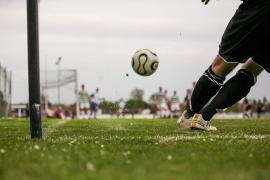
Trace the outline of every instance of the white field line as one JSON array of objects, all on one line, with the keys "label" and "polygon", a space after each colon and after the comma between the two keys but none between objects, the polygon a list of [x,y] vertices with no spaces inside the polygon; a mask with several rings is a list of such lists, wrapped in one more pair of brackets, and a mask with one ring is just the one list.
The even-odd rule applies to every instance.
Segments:
[{"label": "white field line", "polygon": [[47,139],[54,142],[71,141],[71,142],[76,141],[132,141],[136,140],[147,141],[152,141],[158,143],[165,143],[183,141],[194,141],[199,140],[206,141],[227,140],[266,140],[264,139],[270,140],[270,134],[264,135],[259,135],[261,134],[255,135],[250,135],[244,134],[246,135],[205,135],[207,136],[200,135],[190,136],[186,135],[166,136],[126,136],[128,137],[114,136],[107,137],[101,136],[75,136],[77,137],[68,136],[60,137],[56,139]]}]

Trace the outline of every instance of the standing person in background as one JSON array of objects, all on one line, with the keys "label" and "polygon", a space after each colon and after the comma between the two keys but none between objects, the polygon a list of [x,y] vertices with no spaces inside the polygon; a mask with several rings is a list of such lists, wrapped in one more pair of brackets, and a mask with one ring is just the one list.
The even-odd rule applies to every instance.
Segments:
[{"label": "standing person in background", "polygon": [[96,119],[96,115],[98,110],[98,108],[100,101],[99,88],[96,88],[95,92],[90,97],[90,110],[91,110],[90,114],[90,118],[92,118]]},{"label": "standing person in background", "polygon": [[153,119],[154,119],[158,116],[157,112],[158,114],[158,103],[157,94],[153,94],[150,98],[151,112],[153,115]]},{"label": "standing person in background", "polygon": [[122,97],[119,101],[119,108],[117,114],[117,118],[121,118],[119,117],[124,118],[125,118],[125,116],[127,113],[128,112],[125,106],[126,106],[126,103],[124,99]]},{"label": "standing person in background", "polygon": [[171,109],[170,107],[171,113],[170,115],[171,117],[172,118],[179,113],[180,109],[180,103],[179,96],[178,96],[176,91],[173,91],[173,94],[170,99]]},{"label": "standing person in background", "polygon": [[164,114],[164,118],[169,118],[171,113],[170,109],[171,105],[170,98],[169,100],[168,94],[168,90],[164,90],[164,95],[166,106],[163,107],[165,107],[164,112],[165,110]]},{"label": "standing person in background", "polygon": [[82,119],[88,119],[89,113],[89,101],[88,96],[89,96],[87,91],[85,90],[85,86],[83,83],[81,86],[81,89],[78,94],[79,94],[79,100],[80,114],[79,118]]},{"label": "standing person in background", "polygon": [[189,89],[187,89],[185,97],[183,103],[181,105],[181,110],[189,105],[190,100],[192,91]]},{"label": "standing person in background", "polygon": [[260,118],[262,113],[264,112],[264,105],[260,99],[259,99],[257,103],[256,112],[257,110],[257,118]]},{"label": "standing person in background", "polygon": [[164,94],[163,89],[160,85],[159,90],[160,91],[156,94],[157,98],[157,107],[159,112],[159,116],[160,118],[164,118],[166,117],[166,113],[168,109],[168,107],[166,101],[165,92]]},{"label": "standing person in background", "polygon": [[191,89],[187,89],[186,92],[186,96],[185,96],[183,104],[182,104],[184,108],[188,106],[190,103],[191,98],[192,94],[193,91],[195,86],[196,86],[196,81],[193,81],[192,84],[192,88]]},{"label": "standing person in background", "polygon": [[242,105],[243,117],[244,118],[251,118],[252,116],[252,107],[247,98],[244,98]]}]

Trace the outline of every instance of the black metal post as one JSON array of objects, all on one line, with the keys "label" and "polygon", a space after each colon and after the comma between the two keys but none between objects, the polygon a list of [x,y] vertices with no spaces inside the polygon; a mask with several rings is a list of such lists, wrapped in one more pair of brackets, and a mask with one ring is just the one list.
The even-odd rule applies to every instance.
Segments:
[{"label": "black metal post", "polygon": [[27,20],[28,42],[28,67],[29,89],[29,106],[30,120],[30,124],[31,138],[42,138],[41,118],[40,105],[40,83],[39,60],[39,35],[38,26],[39,28],[38,21],[38,0],[27,0]]}]

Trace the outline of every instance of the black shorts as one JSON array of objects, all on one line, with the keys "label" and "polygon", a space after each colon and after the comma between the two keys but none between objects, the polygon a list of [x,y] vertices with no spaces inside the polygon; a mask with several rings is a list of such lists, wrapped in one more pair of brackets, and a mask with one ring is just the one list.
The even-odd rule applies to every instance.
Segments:
[{"label": "black shorts", "polygon": [[270,73],[270,56],[269,58],[270,50],[270,0],[253,0],[255,1],[248,0],[250,1],[245,1],[241,4],[233,17],[229,23],[224,33],[220,44],[219,55],[227,62],[233,62],[244,63],[247,59],[252,58],[255,62],[261,66]]}]

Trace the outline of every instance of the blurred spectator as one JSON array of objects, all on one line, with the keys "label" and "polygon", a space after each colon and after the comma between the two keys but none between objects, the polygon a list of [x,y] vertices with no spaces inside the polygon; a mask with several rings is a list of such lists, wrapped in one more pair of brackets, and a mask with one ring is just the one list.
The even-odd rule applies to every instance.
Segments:
[{"label": "blurred spectator", "polygon": [[257,110],[257,117],[260,118],[262,113],[264,112],[265,106],[260,99],[259,99],[257,103],[256,112]]},{"label": "blurred spectator", "polygon": [[186,92],[185,99],[184,97],[183,107],[185,107],[189,105],[191,98],[192,90],[191,89],[187,89]]},{"label": "blurred spectator", "polygon": [[96,119],[96,115],[97,115],[98,108],[100,101],[99,88],[96,88],[95,93],[93,94],[91,94],[90,99],[90,118],[92,118]]},{"label": "blurred spectator", "polygon": [[153,115],[153,119],[155,119],[157,115],[158,111],[158,104],[157,95],[156,94],[152,94],[150,98],[150,106],[151,112]]},{"label": "blurred spectator", "polygon": [[52,107],[47,109],[47,117],[50,118],[55,118],[59,119],[68,120],[72,119],[74,115],[73,114],[71,110],[67,108],[59,106],[57,107]]},{"label": "blurred spectator", "polygon": [[93,94],[91,94],[89,98],[90,102],[90,113],[89,117],[90,119],[96,110],[97,106],[95,102],[94,101],[95,95]]},{"label": "blurred spectator", "polygon": [[190,103],[193,90],[196,84],[196,81],[193,81],[192,84],[192,88],[191,89],[187,89],[186,91],[186,95],[185,96],[184,101],[181,105],[181,109],[184,108],[182,109],[186,109],[187,105],[188,107]]},{"label": "blurred spectator", "polygon": [[179,115],[180,109],[180,103],[179,96],[178,96],[176,91],[173,91],[173,95],[171,96],[170,101],[171,107],[170,105],[171,114],[171,118],[173,118],[175,116]]},{"label": "blurred spectator", "polygon": [[125,103],[124,99],[121,98],[119,101],[119,108],[117,114],[117,118],[121,117],[124,118],[125,118],[125,116],[127,113],[127,109],[125,107]]},{"label": "blurred spectator", "polygon": [[243,118],[251,118],[252,116],[252,106],[249,102],[247,98],[244,98],[243,103],[242,101],[242,106]]},{"label": "blurred spectator", "polygon": [[164,90],[165,103],[166,103],[167,108],[165,110],[164,114],[164,118],[169,118],[171,113],[170,108],[171,108],[171,104],[170,100],[168,96],[168,90]]},{"label": "blurred spectator", "polygon": [[162,118],[166,118],[166,117],[168,114],[168,107],[167,105],[165,93],[164,94],[163,89],[160,85],[158,93],[156,94],[157,98],[157,106],[159,114],[159,117]]},{"label": "blurred spectator", "polygon": [[84,119],[88,119],[89,115],[89,104],[88,93],[85,89],[85,85],[83,83],[81,86],[81,89],[78,94],[79,94],[79,100],[80,114],[79,118]]},{"label": "blurred spectator", "polygon": [[96,88],[95,92],[93,92],[95,93],[91,95],[90,100],[90,118],[92,118],[96,119],[97,117],[97,113],[99,108],[100,100],[99,92],[99,88]]}]

